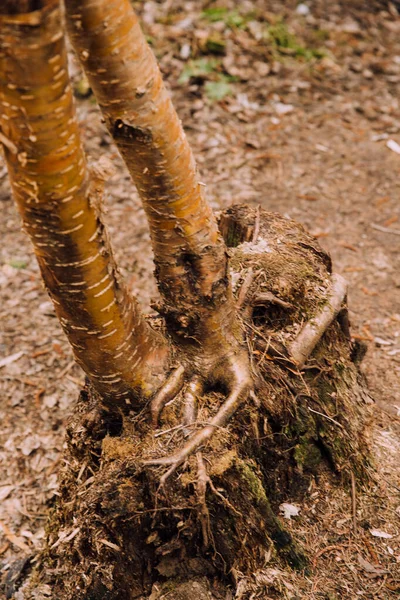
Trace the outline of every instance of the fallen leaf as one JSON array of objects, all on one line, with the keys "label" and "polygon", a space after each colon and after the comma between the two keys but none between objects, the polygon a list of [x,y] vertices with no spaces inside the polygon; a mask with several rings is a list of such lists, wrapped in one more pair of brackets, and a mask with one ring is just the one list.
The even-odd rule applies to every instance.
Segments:
[{"label": "fallen leaf", "polygon": [[375,529],[370,529],[370,532],[372,536],[380,538],[389,539],[393,538],[393,535],[385,532],[381,530]]},{"label": "fallen leaf", "polygon": [[6,357],[0,360],[0,368],[10,364],[18,360],[18,359],[24,355],[24,351],[20,351],[20,352],[15,353]]},{"label": "fallen leaf", "polygon": [[397,142],[392,139],[389,139],[386,143],[386,145],[389,149],[398,154],[400,154],[400,146]]},{"label": "fallen leaf", "polygon": [[7,526],[6,524],[0,521],[0,529],[2,529],[4,537],[12,544],[17,547],[21,550],[27,553],[30,553],[31,551],[28,545],[19,537],[13,533],[11,531]]},{"label": "fallen leaf", "polygon": [[366,560],[360,555],[358,555],[358,560],[359,564],[363,569],[366,572],[377,576],[381,576],[388,573],[388,570],[383,568],[379,566],[374,565]]},{"label": "fallen leaf", "polygon": [[276,102],[273,106],[278,115],[284,115],[289,113],[293,111],[294,110],[294,106],[289,104],[287,104],[280,102]]},{"label": "fallen leaf", "polygon": [[15,486],[13,485],[6,485],[0,487],[0,502],[6,499],[9,495],[15,488]]},{"label": "fallen leaf", "polygon": [[292,518],[290,517],[298,516],[301,509],[298,507],[292,504],[286,503],[282,503],[279,507],[280,511],[283,513],[283,517],[290,520]]}]

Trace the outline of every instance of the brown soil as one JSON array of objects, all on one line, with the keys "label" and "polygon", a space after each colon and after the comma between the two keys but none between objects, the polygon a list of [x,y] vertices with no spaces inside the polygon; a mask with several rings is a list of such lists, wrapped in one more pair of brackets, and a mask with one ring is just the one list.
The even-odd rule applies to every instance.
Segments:
[{"label": "brown soil", "polygon": [[[399,493],[400,431],[400,303],[399,294],[400,220],[396,173],[400,159],[395,142],[400,143],[400,110],[398,101],[400,82],[400,20],[393,5],[379,11],[384,3],[307,1],[310,12],[305,17],[295,12],[296,2],[265,2],[240,2],[241,24],[232,10],[237,3],[218,2],[229,9],[213,22],[215,13],[202,18],[200,2],[168,1],[164,3],[146,2],[142,12],[146,28],[163,68],[198,161],[210,200],[216,209],[247,201],[289,216],[304,224],[333,256],[335,270],[347,276],[350,286],[349,302],[353,336],[369,344],[362,366],[375,402],[375,452],[380,482],[369,489],[356,489],[354,515],[349,491],[322,481],[311,486],[298,514],[287,525],[314,557],[315,569],[310,578],[279,570],[265,562],[264,576],[283,598],[338,599],[375,598],[384,600],[397,597],[400,587]],[[1,476],[0,497],[0,564],[5,577],[12,567],[16,579],[25,561],[10,567],[14,560],[35,553],[43,542],[48,508],[54,504],[66,418],[84,380],[73,359],[43,288],[29,242],[20,229],[20,222],[11,198],[4,165],[0,165],[0,200],[3,211],[0,282],[2,326],[0,384],[3,395],[0,437]],[[93,161],[105,154],[113,160],[117,171],[107,184],[108,223],[118,259],[131,286],[147,306],[156,293],[146,224],[136,193],[100,121],[96,107],[90,98],[77,101],[87,148]],[[206,69],[179,85],[178,77],[188,66],[188,43],[194,59],[208,60]],[[226,85],[231,94],[218,101],[208,98]],[[286,29],[278,25],[281,16],[294,36],[285,42]],[[73,66],[76,85],[82,88],[80,72]],[[210,55],[210,47],[226,55]],[[211,60],[220,60],[209,74]],[[203,2],[209,10],[216,3]],[[269,41],[261,36],[269,29]]]}]

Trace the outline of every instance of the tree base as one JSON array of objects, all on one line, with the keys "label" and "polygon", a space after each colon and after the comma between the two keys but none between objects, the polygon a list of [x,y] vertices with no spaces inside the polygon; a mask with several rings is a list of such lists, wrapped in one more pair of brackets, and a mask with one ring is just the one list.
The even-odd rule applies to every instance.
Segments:
[{"label": "tree base", "polygon": [[[24,592],[24,598],[34,597],[29,590],[49,589],[56,600],[131,600],[140,598],[185,600],[218,598],[226,586],[238,587],[242,599],[251,597],[240,581],[264,568],[267,558],[297,569],[310,569],[307,557],[276,515],[281,501],[300,501],[314,479],[327,470],[344,485],[352,473],[359,481],[371,477],[368,443],[369,397],[356,364],[362,351],[350,342],[346,308],[331,325],[300,372],[288,352],[304,322],[311,320],[326,303],[330,282],[331,260],[318,243],[295,222],[254,208],[239,206],[227,210],[220,216],[220,227],[230,251],[232,276],[242,314],[245,338],[252,360],[255,379],[255,393],[226,427],[215,434],[201,453],[195,455],[161,488],[159,484],[164,469],[144,466],[143,461],[169,454],[182,444],[184,438],[179,403],[172,403],[162,414],[162,429],[155,435],[146,410],[139,414],[108,413],[90,388],[82,391],[67,431],[66,461],[60,479],[60,496],[49,522],[47,546],[40,559],[40,564]],[[207,423],[224,397],[223,390],[213,390],[200,400],[199,423]]]}]

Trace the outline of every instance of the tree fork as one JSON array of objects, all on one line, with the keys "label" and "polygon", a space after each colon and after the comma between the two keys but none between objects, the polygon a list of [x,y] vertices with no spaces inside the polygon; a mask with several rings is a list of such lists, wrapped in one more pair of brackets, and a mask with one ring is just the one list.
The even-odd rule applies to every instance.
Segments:
[{"label": "tree fork", "polygon": [[197,176],[194,159],[181,124],[164,84],[154,55],[147,43],[129,0],[66,0],[67,23],[71,38],[105,118],[106,123],[119,148],[141,196],[150,226],[159,288],[165,302],[164,311],[169,332],[191,356],[191,361],[198,361],[200,353],[215,362],[215,356],[236,352],[241,335],[237,325],[229,277],[226,250],[211,209],[205,199],[203,187]]},{"label": "tree fork", "polygon": [[27,232],[33,244],[42,275],[60,321],[72,346],[76,358],[103,399],[114,404],[126,405],[152,392],[159,383],[157,372],[165,363],[166,343],[144,320],[134,299],[130,297],[119,276],[101,214],[101,203],[104,174],[100,165],[90,173],[80,140],[68,72],[61,11],[58,0],[46,0],[40,3],[22,1],[5,4],[0,11],[0,86],[2,113],[0,118],[1,136],[13,192]]}]

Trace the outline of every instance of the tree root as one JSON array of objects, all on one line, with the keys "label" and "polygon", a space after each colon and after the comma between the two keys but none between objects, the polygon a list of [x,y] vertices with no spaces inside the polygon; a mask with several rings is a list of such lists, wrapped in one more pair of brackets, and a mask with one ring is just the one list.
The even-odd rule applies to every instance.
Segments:
[{"label": "tree root", "polygon": [[[200,598],[200,587],[193,584],[202,578],[224,598],[230,585],[243,592],[242,582],[255,582],[251,592],[269,598],[268,584],[264,589],[252,576],[263,571],[267,562],[272,569],[308,569],[310,561],[278,515],[281,502],[303,502],[311,486],[321,478],[330,484],[350,485],[350,470],[360,482],[370,480],[371,464],[368,452],[368,397],[362,376],[352,358],[352,348],[340,315],[346,288],[335,275],[331,281],[330,261],[315,241],[295,222],[260,211],[257,245],[252,243],[257,214],[253,207],[233,207],[224,213],[222,230],[231,247],[231,268],[238,286],[236,299],[250,270],[242,301],[241,316],[251,372],[238,355],[204,370],[179,356],[180,364],[152,401],[152,419],[147,412],[122,414],[119,428],[109,424],[114,416],[103,411],[96,420],[91,416],[100,399],[89,389],[89,396],[82,394],[68,430],[65,460],[61,479],[59,502],[48,528],[47,548],[41,559],[40,580],[52,587],[53,597],[62,600],[157,598],[152,589],[176,599]],[[303,362],[311,355],[307,368],[289,352],[298,345]],[[154,425],[161,415],[165,429],[154,432]],[[57,544],[61,532],[68,536]],[[69,541],[68,534],[80,530]],[[209,597],[205,584],[203,598]]]},{"label": "tree root", "polygon": [[163,409],[168,403],[174,399],[176,395],[180,392],[184,384],[185,376],[185,368],[181,365],[180,365],[174,369],[152,399],[150,406],[153,427],[157,429],[159,418]]},{"label": "tree root", "polygon": [[304,365],[323,335],[336,317],[341,309],[346,297],[348,288],[346,280],[341,276],[337,274],[331,274],[331,288],[326,303],[320,311],[309,321],[304,326],[289,348],[290,353],[298,368],[301,369]]},{"label": "tree root", "polygon": [[[184,396],[184,411],[183,426],[186,436],[190,438],[178,451],[167,456],[149,460],[143,463],[148,466],[170,466],[160,479],[160,487],[164,486],[169,478],[184,462],[213,436],[218,428],[225,427],[242,402],[246,400],[253,387],[247,370],[239,360],[232,362],[230,369],[233,381],[229,395],[216,414],[205,427],[190,437],[191,429],[197,425],[197,414],[196,405],[197,399],[205,388],[205,382],[197,375],[190,381]],[[338,274],[332,274],[330,287],[325,304],[302,328],[300,332],[290,345],[288,351],[285,355],[292,359],[298,369],[302,368],[312,353],[326,331],[341,310],[347,294],[347,281]],[[172,373],[153,399],[151,403],[151,409],[153,426],[157,426],[160,415],[163,409],[181,390],[184,384],[185,370],[183,366],[179,366]],[[271,302],[285,309],[292,308],[291,304],[280,299],[271,292],[265,292],[256,294],[250,303],[254,306]],[[254,279],[254,271],[249,269],[245,277],[238,296],[237,307],[243,306]]]},{"label": "tree root", "polygon": [[[195,452],[211,438],[219,428],[225,427],[229,420],[235,413],[241,404],[247,399],[252,386],[252,382],[248,371],[247,364],[239,359],[231,359],[230,369],[230,373],[232,380],[230,383],[230,393],[219,409],[214,417],[199,431],[190,437],[188,441],[176,452],[167,456],[144,461],[143,464],[147,466],[169,466],[168,471],[161,477],[160,484],[162,486],[166,483],[167,479]],[[187,415],[195,416],[195,411],[194,404],[196,395],[203,385],[197,376],[192,381],[186,396],[186,400],[185,404]],[[185,426],[188,427],[189,422],[185,420]],[[171,385],[169,389],[173,389]]]}]

